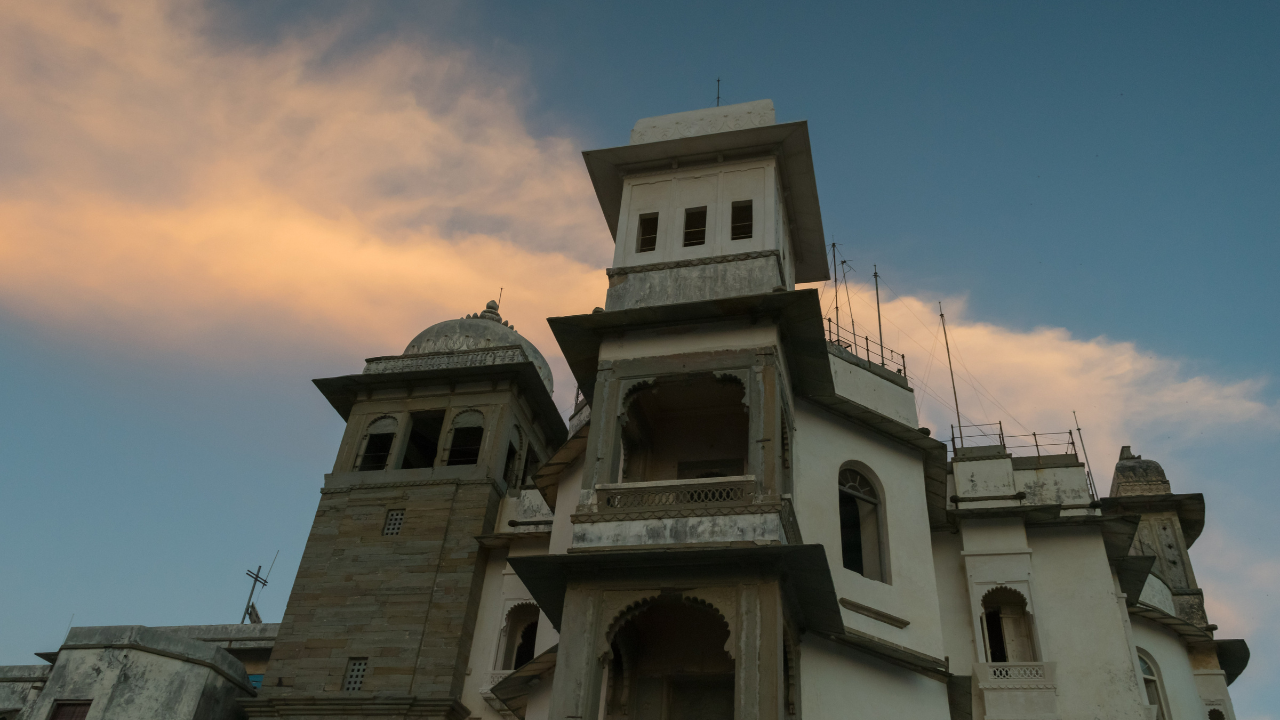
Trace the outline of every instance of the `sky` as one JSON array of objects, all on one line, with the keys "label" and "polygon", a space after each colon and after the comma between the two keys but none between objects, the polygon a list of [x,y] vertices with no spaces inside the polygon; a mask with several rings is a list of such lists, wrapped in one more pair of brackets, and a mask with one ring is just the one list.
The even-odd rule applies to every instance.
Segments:
[{"label": "sky", "polygon": [[1163,464],[1177,492],[1205,492],[1209,521],[1191,556],[1219,637],[1246,637],[1254,657],[1232,692],[1239,718],[1280,718],[1280,565],[1271,456],[1280,448],[1280,397],[1276,385],[1280,196],[1280,8],[1271,3],[770,3],[404,2],[110,0],[7,4],[0,16],[0,360],[0,434],[9,459],[0,472],[0,532],[8,590],[0,630],[0,663],[35,663],[31,653],[57,648],[69,625],[235,623],[250,587],[244,570],[276,564],[258,605],[267,621],[279,621],[343,424],[309,380],[359,372],[365,357],[397,353],[425,326],[479,310],[502,289],[502,314],[549,357],[562,407],[575,388],[544,319],[602,305],[612,245],[579,152],[624,144],[636,119],[714,105],[718,77],[724,103],[772,98],[780,122],[808,120],[826,231],[852,269],[842,303],[864,330],[875,321],[871,269],[880,271],[885,344],[907,355],[922,421],[942,436],[953,420],[935,303],[944,302],[964,419],[1047,433],[1068,429],[1077,410],[1103,493],[1121,444]]}]

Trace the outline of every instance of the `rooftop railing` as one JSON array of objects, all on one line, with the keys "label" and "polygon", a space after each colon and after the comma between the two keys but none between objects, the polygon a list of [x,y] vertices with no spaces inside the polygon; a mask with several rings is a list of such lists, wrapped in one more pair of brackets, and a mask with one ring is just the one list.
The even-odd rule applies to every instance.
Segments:
[{"label": "rooftop railing", "polygon": [[1044,433],[1034,432],[1027,434],[1005,435],[1001,421],[993,423],[952,426],[952,449],[968,447],[1003,446],[1009,454],[1020,457],[1037,457],[1045,455],[1076,454],[1074,430]]},{"label": "rooftop railing", "polygon": [[904,354],[899,353],[864,335],[857,335],[850,329],[843,328],[831,318],[827,318],[827,340],[849,351],[855,356],[904,376],[906,375],[906,359]]}]

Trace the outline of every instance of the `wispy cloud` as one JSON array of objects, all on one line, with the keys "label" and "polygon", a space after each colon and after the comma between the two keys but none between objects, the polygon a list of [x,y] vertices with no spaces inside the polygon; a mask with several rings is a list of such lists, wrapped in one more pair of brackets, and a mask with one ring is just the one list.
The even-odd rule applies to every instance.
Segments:
[{"label": "wispy cloud", "polygon": [[479,309],[505,286],[504,313],[540,346],[554,346],[542,318],[589,308],[601,300],[610,241],[574,141],[530,136],[511,91],[519,79],[484,75],[461,49],[392,42],[334,63],[321,63],[340,35],[330,27],[268,49],[213,46],[199,34],[201,7],[191,2],[131,2],[19,3],[0,15],[0,93],[7,101],[0,119],[0,226],[0,303],[6,312],[103,340],[121,340],[227,358],[271,351],[295,343],[353,347],[364,353],[398,351],[422,326]]}]

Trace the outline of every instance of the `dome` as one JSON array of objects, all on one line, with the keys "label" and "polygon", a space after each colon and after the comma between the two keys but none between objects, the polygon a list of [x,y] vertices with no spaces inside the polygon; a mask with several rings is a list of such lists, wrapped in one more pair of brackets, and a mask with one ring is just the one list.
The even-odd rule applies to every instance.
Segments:
[{"label": "dome", "polygon": [[1171,492],[1171,487],[1162,466],[1156,461],[1143,459],[1141,455],[1132,454],[1130,446],[1124,446],[1114,470],[1112,495],[1133,495],[1166,494]]},{"label": "dome", "polygon": [[404,352],[405,356],[432,353],[460,352],[493,347],[520,346],[535,366],[549,393],[553,392],[553,379],[549,365],[535,346],[515,331],[514,327],[501,318],[496,301],[490,301],[483,312],[458,319],[444,321],[433,325],[420,333],[409,343]]}]

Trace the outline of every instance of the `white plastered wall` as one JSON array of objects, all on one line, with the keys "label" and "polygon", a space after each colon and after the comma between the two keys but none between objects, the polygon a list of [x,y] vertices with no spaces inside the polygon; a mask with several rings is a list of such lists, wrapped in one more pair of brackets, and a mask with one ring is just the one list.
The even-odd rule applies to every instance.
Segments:
[{"label": "white plastered wall", "polygon": [[945,655],[949,660],[949,670],[956,675],[973,675],[973,663],[979,662],[965,565],[963,554],[963,543],[959,533],[948,530],[932,533],[933,562],[939,598],[939,605],[944,639]]},{"label": "white plastered wall", "polygon": [[769,323],[750,324],[746,319],[719,323],[700,323],[653,330],[636,330],[605,339],[601,343],[599,357],[600,361],[650,357],[660,357],[699,352],[776,347],[780,345],[777,327]]},{"label": "white plastered wall", "polygon": [[[943,655],[939,610],[924,486],[923,467],[919,454],[825,412],[803,403],[797,408],[794,462],[795,491],[793,500],[802,537],[809,544],[819,543],[825,547],[837,595],[906,620],[911,624],[901,629],[858,613],[841,608],[845,625],[937,658]],[[872,580],[843,567],[838,506],[838,475],[842,464],[856,460],[871,469],[881,484],[886,558],[891,584]]]},{"label": "white plastered wall", "polygon": [[1185,646],[1180,637],[1172,631],[1145,618],[1131,616],[1134,645],[1146,652],[1155,662],[1161,679],[1166,702],[1171,716],[1168,720],[1198,720],[1207,717],[1207,710],[1197,688],[1195,675]]},{"label": "white plastered wall", "polygon": [[859,652],[807,633],[801,643],[799,656],[801,711],[805,718],[831,719],[856,717],[925,720],[950,720],[946,684],[911,671],[879,661]]},{"label": "white plastered wall", "polygon": [[831,368],[836,394],[913,428],[919,426],[913,392],[881,378],[834,355],[829,354]]},{"label": "white plastered wall", "polygon": [[1041,659],[1057,663],[1058,709],[1062,718],[1094,717],[1146,719],[1145,703],[1134,669],[1126,632],[1123,606],[1108,563],[1100,531],[1095,527],[1031,528],[1027,537],[1031,555],[1036,611],[1033,619],[1041,645]]},{"label": "white plastered wall", "polygon": [[[684,260],[777,248],[777,203],[772,201],[778,197],[776,162],[771,156],[748,161],[721,163],[628,176],[624,181],[613,267],[623,267]],[[708,211],[705,245],[683,247],[684,209],[706,206]],[[753,208],[753,235],[750,239],[730,240],[731,203],[751,199]],[[657,247],[653,251],[637,252],[638,220],[641,214],[659,213]]]}]

